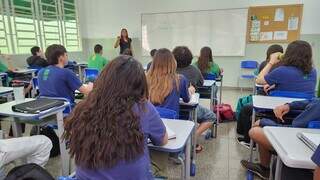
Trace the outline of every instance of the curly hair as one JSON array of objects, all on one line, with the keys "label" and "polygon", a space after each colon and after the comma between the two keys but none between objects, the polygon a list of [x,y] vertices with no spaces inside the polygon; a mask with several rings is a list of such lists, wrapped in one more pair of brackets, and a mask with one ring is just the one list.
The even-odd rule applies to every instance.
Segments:
[{"label": "curly hair", "polygon": [[210,63],[214,62],[213,61],[213,58],[212,51],[210,47],[203,47],[200,51],[200,55],[198,59],[198,67],[202,74],[208,73],[207,72],[210,68]]},{"label": "curly hair", "polygon": [[183,68],[189,66],[191,64],[193,57],[192,53],[189,49],[188,47],[184,46],[178,46],[174,48],[172,53],[173,53],[174,56],[177,62],[177,68]]},{"label": "curly hair", "polygon": [[127,56],[119,56],[112,61],[106,67],[95,82],[93,90],[89,94],[87,98],[78,104],[72,113],[67,119],[65,123],[65,130],[63,138],[70,141],[70,153],[72,157],[75,157],[75,161],[78,166],[90,169],[107,168],[111,168],[121,161],[131,162],[144,153],[144,136],[141,127],[139,116],[133,112],[133,106],[138,105],[139,109],[145,110],[143,104],[147,101],[148,95],[148,90],[146,78],[142,65],[131,57]]},{"label": "curly hair", "polygon": [[283,59],[283,65],[288,66],[292,66],[296,67],[301,70],[304,74],[308,74],[312,71],[313,67],[312,54],[312,50],[311,46],[308,42],[300,40],[298,40],[290,43],[287,48]]}]

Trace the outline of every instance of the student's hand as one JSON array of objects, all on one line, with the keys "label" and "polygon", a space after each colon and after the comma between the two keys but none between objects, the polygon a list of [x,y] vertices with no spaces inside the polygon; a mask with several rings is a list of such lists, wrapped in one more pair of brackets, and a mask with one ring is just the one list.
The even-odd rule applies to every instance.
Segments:
[{"label": "student's hand", "polygon": [[220,68],[220,74],[223,74],[224,70],[223,68]]},{"label": "student's hand", "polygon": [[268,94],[269,91],[275,88],[275,85],[271,85],[271,86],[268,84],[266,84],[266,86],[265,84],[263,88],[265,93]]},{"label": "student's hand", "polygon": [[195,91],[195,87],[191,85],[188,89],[190,95],[194,94],[196,90]]},{"label": "student's hand", "polygon": [[275,116],[283,122],[284,122],[283,117],[283,116],[289,112],[290,110],[290,108],[288,104],[284,104],[286,105],[282,105],[275,108],[274,111]]},{"label": "student's hand", "polygon": [[270,62],[273,66],[274,65],[280,62],[280,59],[278,58],[281,53],[277,52],[278,53],[274,53],[270,55],[270,59],[269,64]]}]

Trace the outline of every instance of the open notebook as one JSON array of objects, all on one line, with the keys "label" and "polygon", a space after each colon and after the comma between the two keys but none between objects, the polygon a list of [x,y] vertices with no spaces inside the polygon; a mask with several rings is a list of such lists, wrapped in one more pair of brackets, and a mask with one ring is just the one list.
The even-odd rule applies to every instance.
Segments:
[{"label": "open notebook", "polygon": [[310,148],[314,151],[315,151],[320,143],[320,133],[307,133],[303,132],[301,133],[297,133],[297,137],[302,141]]}]

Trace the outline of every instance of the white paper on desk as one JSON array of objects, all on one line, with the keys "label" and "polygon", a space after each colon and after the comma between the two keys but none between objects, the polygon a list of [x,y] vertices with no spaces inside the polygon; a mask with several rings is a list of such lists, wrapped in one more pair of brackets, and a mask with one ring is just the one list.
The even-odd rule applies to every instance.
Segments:
[{"label": "white paper on desk", "polygon": [[297,30],[298,28],[299,18],[297,17],[290,17],[288,21],[288,30]]},{"label": "white paper on desk", "polygon": [[168,139],[170,140],[171,139],[175,139],[176,137],[176,133],[170,128],[165,124],[167,135],[168,133]]},{"label": "white paper on desk", "polygon": [[260,35],[260,41],[268,41],[273,39],[273,32],[271,31],[269,32],[261,32]]},{"label": "white paper on desk", "polygon": [[284,9],[282,8],[276,8],[275,12],[274,21],[284,21]]},{"label": "white paper on desk", "polygon": [[287,40],[288,35],[288,31],[274,31],[274,38],[272,39],[277,40]]}]

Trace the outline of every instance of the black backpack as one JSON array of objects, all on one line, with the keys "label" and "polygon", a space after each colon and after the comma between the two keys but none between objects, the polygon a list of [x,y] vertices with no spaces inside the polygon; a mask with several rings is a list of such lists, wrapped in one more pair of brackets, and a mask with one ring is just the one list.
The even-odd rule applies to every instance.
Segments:
[{"label": "black backpack", "polygon": [[33,163],[29,164],[27,164],[19,166],[14,168],[10,171],[5,179],[6,180],[54,180],[54,179],[45,169],[38,165]]},{"label": "black backpack", "polygon": [[54,129],[48,126],[39,127],[39,132],[37,126],[34,126],[31,131],[30,134],[31,136],[41,134],[39,135],[43,135],[47,137],[51,140],[53,146],[50,152],[50,159],[51,157],[55,157],[59,155],[60,155],[60,149],[59,138],[55,132]]}]

